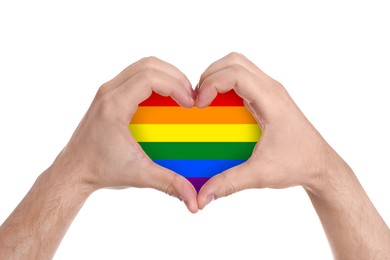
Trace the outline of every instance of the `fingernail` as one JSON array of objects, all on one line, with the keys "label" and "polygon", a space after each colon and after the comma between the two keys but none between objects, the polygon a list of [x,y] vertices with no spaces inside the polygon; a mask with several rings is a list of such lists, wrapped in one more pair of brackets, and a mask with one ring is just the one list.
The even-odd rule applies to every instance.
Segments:
[{"label": "fingernail", "polygon": [[196,92],[194,89],[191,93],[192,100],[195,101],[196,96]]},{"label": "fingernail", "polygon": [[200,103],[198,102],[202,99],[201,98],[200,96],[203,94],[198,92],[195,104],[196,104],[197,107],[201,107],[197,105]]},{"label": "fingernail", "polygon": [[204,207],[205,207],[211,202],[215,200],[215,195],[213,194],[211,194],[207,196],[206,203]]},{"label": "fingernail", "polygon": [[195,100],[195,106],[197,104],[199,95],[199,83],[198,83],[195,88],[194,93],[195,97],[194,102]]},{"label": "fingernail", "polygon": [[188,93],[187,96],[187,100],[189,104],[194,104],[194,100],[192,94],[193,93]]}]

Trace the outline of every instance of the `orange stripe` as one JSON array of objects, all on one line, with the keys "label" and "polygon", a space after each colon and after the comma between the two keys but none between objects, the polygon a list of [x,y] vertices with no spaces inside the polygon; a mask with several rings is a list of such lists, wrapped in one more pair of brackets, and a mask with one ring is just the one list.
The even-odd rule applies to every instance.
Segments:
[{"label": "orange stripe", "polygon": [[209,107],[201,109],[195,107],[190,109],[179,107],[139,107],[132,119],[131,124],[256,124],[255,120],[249,111],[244,107]]}]

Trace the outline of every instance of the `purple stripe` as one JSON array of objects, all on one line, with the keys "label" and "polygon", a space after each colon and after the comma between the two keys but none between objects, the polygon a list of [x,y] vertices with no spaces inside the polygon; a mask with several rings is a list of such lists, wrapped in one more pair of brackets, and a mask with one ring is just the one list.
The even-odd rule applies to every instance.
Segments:
[{"label": "purple stripe", "polygon": [[197,192],[199,192],[201,188],[210,178],[197,177],[195,178],[187,178],[192,184],[195,188]]}]

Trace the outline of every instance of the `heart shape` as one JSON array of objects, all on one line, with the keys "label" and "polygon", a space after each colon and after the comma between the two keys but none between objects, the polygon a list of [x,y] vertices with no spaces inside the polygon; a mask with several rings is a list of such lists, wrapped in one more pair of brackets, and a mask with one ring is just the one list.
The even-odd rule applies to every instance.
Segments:
[{"label": "heart shape", "polygon": [[198,192],[205,182],[213,176],[246,161],[251,155],[254,147],[261,135],[261,129],[249,111],[244,107],[242,98],[232,90],[223,94],[219,94],[207,108],[200,109],[195,107],[190,109],[181,107],[170,97],[164,97],[154,93],[146,100],[140,104],[129,125],[130,130],[133,136],[139,143],[147,155],[157,164],[172,170],[188,179]]}]

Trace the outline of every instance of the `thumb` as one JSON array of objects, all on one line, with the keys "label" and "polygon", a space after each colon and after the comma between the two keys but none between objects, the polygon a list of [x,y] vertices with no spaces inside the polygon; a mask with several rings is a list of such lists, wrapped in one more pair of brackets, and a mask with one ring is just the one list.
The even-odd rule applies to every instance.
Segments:
[{"label": "thumb", "polygon": [[249,160],[239,165],[229,169],[213,177],[204,184],[198,194],[198,205],[199,209],[202,209],[208,204],[215,199],[227,196],[245,189],[254,188],[254,183],[255,173],[254,169],[251,164]]},{"label": "thumb", "polygon": [[178,198],[184,202],[190,212],[195,213],[198,211],[197,197],[197,193],[195,189],[191,183],[187,179],[180,175],[172,171],[153,163],[142,175],[142,177],[145,187],[149,187],[163,192],[171,196]]}]

